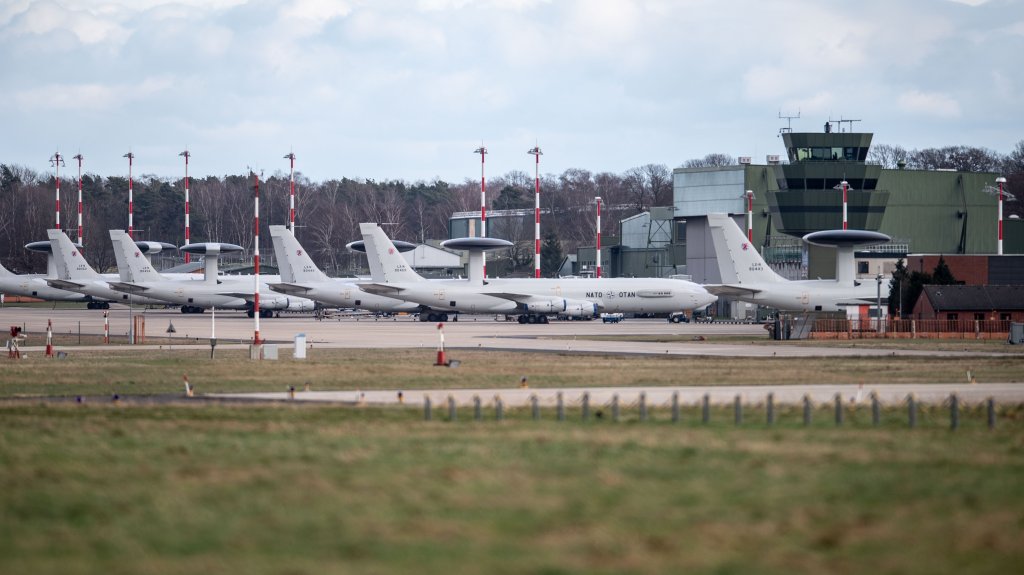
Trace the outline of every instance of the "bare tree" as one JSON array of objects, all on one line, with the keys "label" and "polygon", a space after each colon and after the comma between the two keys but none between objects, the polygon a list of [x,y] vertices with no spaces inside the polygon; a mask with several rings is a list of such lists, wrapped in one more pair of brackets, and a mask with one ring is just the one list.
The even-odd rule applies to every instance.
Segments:
[{"label": "bare tree", "polygon": [[710,153],[702,158],[691,159],[684,162],[683,166],[687,168],[720,167],[735,165],[736,163],[735,159],[730,155],[722,153]]},{"label": "bare tree", "polygon": [[868,154],[868,160],[878,164],[887,169],[897,169],[901,161],[905,166],[908,163],[910,154],[905,148],[897,145],[879,144],[871,147]]}]

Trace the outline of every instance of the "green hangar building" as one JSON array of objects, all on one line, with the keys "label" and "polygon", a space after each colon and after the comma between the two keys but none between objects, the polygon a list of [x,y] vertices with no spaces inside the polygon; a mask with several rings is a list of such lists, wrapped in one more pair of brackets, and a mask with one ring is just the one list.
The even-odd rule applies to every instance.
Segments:
[{"label": "green hangar building", "polygon": [[[721,282],[707,226],[707,213],[720,212],[732,214],[743,229],[747,227],[748,190],[752,191],[752,242],[780,274],[792,278],[835,278],[835,260],[831,249],[804,245],[800,238],[810,232],[843,228],[843,182],[846,182],[848,228],[882,232],[893,239],[892,243],[868,247],[858,254],[858,273],[864,277],[890,273],[895,260],[908,254],[996,254],[998,198],[991,193],[998,173],[887,169],[867,161],[872,133],[782,133],[786,157],[768,156],[764,165],[752,164],[749,158],[741,158],[739,165],[708,168],[678,168],[673,171],[673,230],[678,231],[672,242],[686,246],[670,253],[685,253],[685,273],[701,284]],[[1004,254],[1024,254],[1024,221],[1013,219],[1004,221]],[[877,265],[863,265],[874,259]]]}]

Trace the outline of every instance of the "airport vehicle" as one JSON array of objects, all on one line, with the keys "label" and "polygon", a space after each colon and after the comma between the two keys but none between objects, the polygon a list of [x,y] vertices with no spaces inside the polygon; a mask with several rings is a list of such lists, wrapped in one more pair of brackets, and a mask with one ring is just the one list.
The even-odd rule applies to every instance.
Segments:
[{"label": "airport vehicle", "polygon": [[[76,292],[96,299],[136,305],[167,305],[166,301],[145,296],[119,292],[110,287],[109,282],[118,280],[119,276],[115,274],[99,274],[85,260],[78,246],[72,243],[64,231],[57,229],[47,230],[56,268],[56,277],[46,279],[47,284],[54,288]],[[103,309],[107,308],[110,304],[104,304]]]},{"label": "airport vehicle", "polygon": [[304,297],[329,306],[348,308],[357,308],[371,311],[392,313],[399,312],[416,312],[421,308],[418,304],[365,292],[350,280],[329,277],[319,268],[287,227],[282,225],[271,225],[269,228],[280,273],[280,282],[268,284],[271,289],[282,294]]},{"label": "airport vehicle", "polygon": [[[124,279],[110,284],[112,288],[120,292],[145,294],[149,297],[183,306],[182,313],[200,313],[207,308],[245,310],[251,318],[254,314],[255,277],[250,275],[218,276],[216,260],[220,253],[243,250],[240,246],[212,242],[190,244],[180,249],[205,255],[206,261],[205,273],[201,279],[168,279],[156,272],[138,250],[133,249],[134,243],[123,230],[109,230],[119,270],[123,270]],[[271,291],[266,283],[279,281],[280,277],[275,275],[260,277],[260,317],[271,317],[274,311],[312,311],[316,304],[309,299],[279,294]]]},{"label": "airport vehicle", "polygon": [[441,247],[469,251],[469,278],[464,280],[448,280],[428,281],[411,269],[395,248],[392,242],[376,223],[360,223],[360,229],[365,243],[373,281],[356,283],[365,291],[418,303],[426,307],[464,313],[519,313],[518,322],[523,323],[547,323],[549,316],[592,318],[602,312],[667,313],[675,311],[701,309],[716,301],[717,297],[695,283],[683,280],[656,278],[632,278],[486,279],[482,277],[482,255],[483,251],[508,246],[509,242],[494,238],[461,238],[443,242]]},{"label": "airport vehicle", "polygon": [[878,289],[874,281],[862,282],[855,279],[853,251],[856,245],[885,243],[891,240],[886,234],[861,230],[834,230],[815,232],[804,236],[804,242],[837,247],[837,280],[788,280],[774,273],[733,219],[722,213],[708,214],[708,222],[723,284],[705,285],[709,292],[785,311],[845,311],[848,306],[857,306],[875,302]]},{"label": "airport vehicle", "polygon": [[623,320],[624,316],[622,313],[601,313],[601,319],[603,323],[618,323]]}]

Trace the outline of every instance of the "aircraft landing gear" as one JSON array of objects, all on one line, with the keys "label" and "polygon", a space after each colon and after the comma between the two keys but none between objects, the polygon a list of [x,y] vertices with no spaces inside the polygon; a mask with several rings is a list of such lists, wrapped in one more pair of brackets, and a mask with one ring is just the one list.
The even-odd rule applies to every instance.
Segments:
[{"label": "aircraft landing gear", "polygon": [[548,324],[549,320],[546,315],[538,314],[524,314],[519,316],[517,321],[521,324]]}]

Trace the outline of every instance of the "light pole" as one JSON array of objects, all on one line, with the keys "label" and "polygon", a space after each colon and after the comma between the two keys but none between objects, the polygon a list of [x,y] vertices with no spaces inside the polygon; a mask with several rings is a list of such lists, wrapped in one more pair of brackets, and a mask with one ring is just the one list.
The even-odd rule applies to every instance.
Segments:
[{"label": "light pole", "polygon": [[60,166],[64,165],[64,161],[63,156],[58,152],[56,152],[50,159],[51,164],[55,167],[56,205],[55,215],[56,229],[60,230],[60,185],[59,170]]},{"label": "light pole", "polygon": [[997,255],[1003,255],[1003,208],[1004,196],[1003,187],[1006,181],[1005,177],[1000,176],[1000,177],[995,178],[999,188],[998,199],[998,215],[997,213],[998,222]]},{"label": "light pole", "polygon": [[259,176],[253,172],[252,175],[254,179],[254,252],[253,256],[254,274],[254,308],[253,306],[255,324],[254,333],[253,344],[258,346],[262,343],[259,333],[260,308],[259,299],[259,262],[260,258],[259,251]]},{"label": "light pole", "polygon": [[597,230],[596,239],[596,277],[601,279],[601,196],[595,197],[596,203],[596,232]]},{"label": "light pole", "polygon": [[80,153],[72,157],[78,161],[78,206],[77,215],[78,235],[77,237],[79,245],[84,246],[83,231],[83,224],[82,220],[83,216],[83,192],[82,169],[82,163],[85,157]]},{"label": "light pole", "polygon": [[883,275],[879,272],[876,276],[877,289],[876,287],[876,308],[877,326],[876,331],[881,334],[882,330],[882,320],[881,299],[880,294]]},{"label": "light pole", "polygon": [[294,235],[295,231],[295,190],[294,169],[294,165],[296,157],[294,153],[291,152],[283,157],[290,160],[290,186],[289,209],[289,229]]},{"label": "light pole", "polygon": [[131,151],[123,156],[129,159],[129,170],[128,193],[128,236],[133,239],[133,187],[132,170],[134,155]]},{"label": "light pole", "polygon": [[541,248],[540,231],[540,195],[539,172],[539,158],[542,152],[538,145],[528,151],[527,153],[535,156],[535,259],[535,278],[541,278],[541,261],[540,252]]},{"label": "light pole", "polygon": [[[184,238],[184,242],[187,247],[190,243],[190,185],[188,173],[188,166],[191,153],[187,149],[178,155],[184,157],[185,161],[184,191],[185,195],[184,227],[185,233]],[[190,252],[186,251],[184,258],[185,263],[190,263]]]},{"label": "light pole", "polygon": [[747,200],[747,229],[748,243],[753,244],[752,238],[753,216],[752,206],[754,198],[754,192],[751,190],[746,190],[745,194],[744,194]]},{"label": "light pole", "polygon": [[[473,151],[481,156],[481,216],[480,237],[487,237],[486,230],[486,191],[485,168],[485,155],[488,153],[486,147],[482,146]],[[481,253],[482,265],[482,277],[486,280],[486,251]]]},{"label": "light pole", "polygon": [[845,179],[832,189],[842,190],[842,229],[844,230],[848,229],[848,191],[853,189],[849,187],[849,184]]}]

